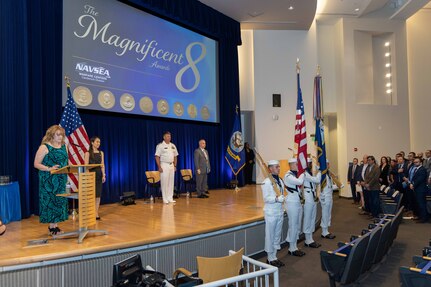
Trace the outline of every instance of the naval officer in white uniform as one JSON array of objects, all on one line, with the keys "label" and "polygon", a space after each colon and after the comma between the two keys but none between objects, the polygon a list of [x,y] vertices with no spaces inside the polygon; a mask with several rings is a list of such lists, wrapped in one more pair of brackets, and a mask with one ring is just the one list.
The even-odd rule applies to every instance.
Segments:
[{"label": "naval officer in white uniform", "polygon": [[178,152],[176,147],[171,141],[171,133],[167,130],[163,135],[163,141],[157,145],[155,154],[155,158],[160,174],[160,178],[161,186],[163,201],[165,204],[174,203],[177,201],[173,200],[174,182],[174,177],[176,169]]},{"label": "naval officer in white uniform", "polygon": [[[315,226],[317,205],[317,187],[320,183],[321,179],[321,173],[319,170],[316,176],[312,176],[312,159],[308,157],[307,161],[308,165],[305,171],[304,186],[304,195],[305,199],[304,208],[303,229],[303,233],[305,234],[305,247],[317,248],[322,245],[314,241],[312,235],[315,230]],[[319,169],[319,167],[316,168]]]},{"label": "naval officer in white uniform", "polygon": [[299,227],[301,223],[302,217],[301,219],[302,209],[301,198],[302,198],[300,186],[303,184],[305,175],[304,173],[297,177],[297,161],[294,157],[288,160],[290,169],[286,174],[284,178],[288,192],[287,193],[287,197],[285,201],[285,207],[287,211],[288,217],[288,231],[286,240],[289,244],[288,254],[290,255],[302,257],[306,253],[298,249],[297,245],[297,241],[299,238]]},{"label": "naval officer in white uniform", "polygon": [[267,177],[263,182],[262,190],[264,203],[265,233],[265,251],[267,254],[267,263],[277,267],[281,267],[285,265],[284,263],[277,259],[276,252],[281,248],[280,245],[283,221],[284,211],[283,203],[284,199],[283,193],[284,185],[283,180],[279,177],[280,169],[279,161],[275,160],[268,161],[268,166],[270,173],[278,187],[278,190],[282,193],[278,197],[274,189],[276,188],[273,184],[270,178]]}]

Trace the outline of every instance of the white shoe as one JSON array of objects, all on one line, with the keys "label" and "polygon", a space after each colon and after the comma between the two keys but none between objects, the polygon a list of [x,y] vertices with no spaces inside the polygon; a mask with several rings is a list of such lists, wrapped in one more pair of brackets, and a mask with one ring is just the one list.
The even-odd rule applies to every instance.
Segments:
[{"label": "white shoe", "polygon": [[169,201],[164,201],[164,204],[169,204]]},{"label": "white shoe", "polygon": [[176,203],[176,201],[174,200],[169,201],[172,203]]}]

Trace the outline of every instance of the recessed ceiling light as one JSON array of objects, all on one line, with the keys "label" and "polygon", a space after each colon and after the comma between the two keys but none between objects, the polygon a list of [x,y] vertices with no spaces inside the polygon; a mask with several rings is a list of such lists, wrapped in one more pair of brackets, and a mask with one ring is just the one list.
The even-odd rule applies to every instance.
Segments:
[{"label": "recessed ceiling light", "polygon": [[391,66],[390,63],[386,63],[385,66],[386,67],[390,67]]},{"label": "recessed ceiling light", "polygon": [[388,51],[386,54],[385,52],[385,57],[389,57],[390,55],[390,53]]},{"label": "recessed ceiling light", "polygon": [[385,76],[387,77],[385,78],[390,78],[391,76],[390,72],[389,74],[388,72]]},{"label": "recessed ceiling light", "polygon": [[389,87],[387,88],[391,87],[391,83],[386,83],[386,87]]},{"label": "recessed ceiling light", "polygon": [[392,93],[392,90],[391,89],[387,89],[386,92],[388,94]]},{"label": "recessed ceiling light", "polygon": [[361,10],[359,8],[355,8],[355,12],[359,12]]},{"label": "recessed ceiling light", "polygon": [[294,8],[291,4],[288,9],[290,10],[294,10]]},{"label": "recessed ceiling light", "polygon": [[264,14],[264,12],[259,12],[255,11],[253,12],[249,12],[248,15],[250,15],[252,17],[256,17]]},{"label": "recessed ceiling light", "polygon": [[390,42],[386,42],[385,45],[385,47],[388,47],[390,44]]}]

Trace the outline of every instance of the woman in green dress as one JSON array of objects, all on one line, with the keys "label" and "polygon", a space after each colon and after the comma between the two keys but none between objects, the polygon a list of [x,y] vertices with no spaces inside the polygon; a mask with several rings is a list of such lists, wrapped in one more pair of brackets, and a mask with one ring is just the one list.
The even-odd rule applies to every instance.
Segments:
[{"label": "woman in green dress", "polygon": [[60,125],[53,125],[48,129],[36,154],[34,161],[34,167],[39,170],[39,214],[41,223],[49,223],[49,234],[54,235],[62,232],[57,223],[68,220],[68,203],[67,198],[56,196],[65,192],[67,178],[67,174],[51,174],[52,169],[53,171],[68,165],[68,152],[65,143],[65,131]]}]

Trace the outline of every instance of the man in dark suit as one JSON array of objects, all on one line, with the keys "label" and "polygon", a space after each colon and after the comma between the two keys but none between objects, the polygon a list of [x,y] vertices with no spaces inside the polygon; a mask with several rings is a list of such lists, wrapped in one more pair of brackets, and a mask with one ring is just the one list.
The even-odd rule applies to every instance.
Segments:
[{"label": "man in dark suit", "polygon": [[414,192],[416,200],[417,206],[418,219],[417,223],[426,223],[429,219],[429,215],[427,211],[426,204],[427,204],[426,199],[427,191],[427,171],[422,165],[421,159],[419,157],[415,157],[413,162],[414,168],[411,184],[410,182],[410,189]]},{"label": "man in dark suit", "polygon": [[352,194],[353,204],[355,204],[359,203],[360,199],[360,198],[356,192],[356,186],[358,179],[360,171],[360,169],[358,165],[358,159],[356,158],[353,159],[353,164],[349,166],[348,171],[347,181],[350,185]]},{"label": "man in dark suit", "polygon": [[368,170],[365,174],[363,185],[369,192],[369,202],[371,213],[373,218],[377,219],[380,211],[380,197],[379,199],[380,185],[379,179],[380,175],[380,169],[375,160],[374,156],[368,156],[367,160],[368,164]]},{"label": "man in dark suit", "polygon": [[208,194],[207,175],[210,171],[210,166],[209,157],[208,153],[206,149],[206,142],[203,138],[199,142],[199,147],[194,152],[194,162],[196,178],[196,186],[198,198],[208,198]]},{"label": "man in dark suit", "polygon": [[368,191],[364,184],[365,178],[365,176],[368,171],[368,155],[365,154],[363,157],[362,163],[359,168],[358,183],[359,181],[362,187],[362,191],[364,202],[362,210],[359,214],[364,215],[370,214],[371,210],[370,208],[369,195],[369,189]]}]

